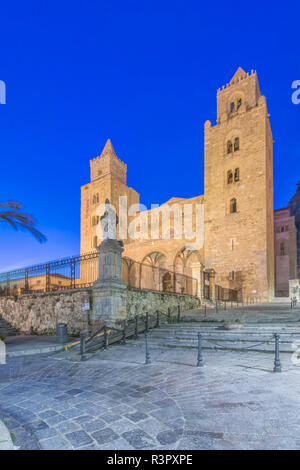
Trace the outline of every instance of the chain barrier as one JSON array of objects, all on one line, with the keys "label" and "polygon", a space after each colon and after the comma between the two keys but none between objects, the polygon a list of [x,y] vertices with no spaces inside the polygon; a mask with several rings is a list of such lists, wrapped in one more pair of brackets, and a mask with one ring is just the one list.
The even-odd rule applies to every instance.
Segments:
[{"label": "chain barrier", "polygon": [[223,349],[238,350],[240,351],[245,350],[249,350],[253,348],[261,345],[267,343],[273,339],[273,337],[270,337],[270,339],[266,340],[256,344],[252,345],[248,347],[239,347],[233,348],[235,347],[230,347],[230,348],[223,345],[219,344],[212,340],[204,337],[203,340],[215,345]]}]

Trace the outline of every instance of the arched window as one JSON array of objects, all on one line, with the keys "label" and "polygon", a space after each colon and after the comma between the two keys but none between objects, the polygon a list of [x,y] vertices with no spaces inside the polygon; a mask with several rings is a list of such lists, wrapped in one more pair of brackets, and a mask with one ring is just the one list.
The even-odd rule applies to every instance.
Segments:
[{"label": "arched window", "polygon": [[97,246],[98,239],[97,241],[97,236],[94,236],[93,239],[93,247],[96,248]]},{"label": "arched window", "polygon": [[99,202],[99,193],[97,193],[93,195],[92,202],[94,204]]},{"label": "arched window", "polygon": [[284,243],[280,243],[280,256],[284,256],[285,254]]},{"label": "arched window", "polygon": [[92,225],[94,226],[98,224],[99,220],[99,216],[93,216],[92,219]]},{"label": "arched window", "polygon": [[235,108],[235,104],[236,103],[232,102],[230,104],[230,112],[233,112]]},{"label": "arched window", "polygon": [[233,181],[233,175],[231,170],[230,169],[227,173],[227,184],[231,184]]},{"label": "arched window", "polygon": [[239,149],[239,137],[236,137],[234,141],[234,151],[238,151]]},{"label": "arched window", "polygon": [[234,172],[234,180],[235,182],[239,181],[239,168],[236,168]]},{"label": "arched window", "polygon": [[232,153],[233,145],[232,146],[232,142],[233,141],[229,140],[227,142],[227,154]]},{"label": "arched window", "polygon": [[242,98],[239,98],[237,101],[237,110],[241,107],[242,103]]},{"label": "arched window", "polygon": [[230,213],[236,213],[237,211],[237,202],[235,198],[233,198],[232,200],[231,198],[230,205]]}]

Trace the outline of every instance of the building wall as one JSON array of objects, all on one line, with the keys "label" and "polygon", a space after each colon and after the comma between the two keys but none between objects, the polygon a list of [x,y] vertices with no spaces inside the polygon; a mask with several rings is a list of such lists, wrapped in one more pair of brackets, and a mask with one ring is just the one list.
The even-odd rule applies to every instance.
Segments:
[{"label": "building wall", "polygon": [[285,208],[274,211],[275,251],[276,280],[275,287],[275,295],[280,297],[285,296],[289,296],[289,280],[296,279],[297,275],[297,254],[296,235],[297,235],[295,223],[295,218],[290,216],[289,208]]},{"label": "building wall", "polygon": [[[273,182],[272,167],[272,137],[265,98],[260,95],[256,73],[249,76],[240,69],[225,89],[219,91],[217,97],[218,108],[217,123],[214,127],[208,120],[205,125],[205,268],[213,268],[216,272],[216,283],[223,287],[240,288],[244,297],[253,294],[258,295],[265,300],[271,299],[274,294]],[[228,184],[227,178],[230,171],[234,172],[239,167],[239,181]],[[228,141],[234,145],[235,138],[239,138],[239,149],[228,153]],[[234,213],[229,212],[231,199],[236,199],[238,210]],[[231,102],[236,103],[241,98],[241,106],[231,111]]]},{"label": "building wall", "polygon": [[288,208],[292,217],[293,215],[295,219],[295,223],[297,231],[297,277],[300,278],[300,181],[299,181],[297,186],[298,186],[297,190],[293,197],[291,199],[288,205]]}]

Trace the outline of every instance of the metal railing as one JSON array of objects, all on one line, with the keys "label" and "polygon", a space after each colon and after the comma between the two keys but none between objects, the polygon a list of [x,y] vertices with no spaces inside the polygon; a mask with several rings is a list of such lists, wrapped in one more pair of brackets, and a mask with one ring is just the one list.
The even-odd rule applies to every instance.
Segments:
[{"label": "metal railing", "polygon": [[129,287],[152,290],[163,292],[168,292],[172,293],[193,295],[196,296],[198,291],[198,280],[185,274],[172,271],[163,267],[153,266],[149,264],[136,262],[129,258],[125,257],[122,260],[122,276],[123,280],[127,285]]},{"label": "metal railing", "polygon": [[85,331],[80,334],[80,341],[76,341],[65,346],[66,350],[80,345],[80,352],[81,360],[88,360],[88,353],[93,353],[100,349],[107,349],[110,344],[120,343],[124,344],[128,338],[137,338],[140,333],[147,333],[154,328],[159,328],[161,323],[180,323],[180,306],[178,305],[174,312],[169,308],[167,313],[158,310],[153,313],[146,313],[126,322],[123,328],[116,329],[118,328],[109,327],[104,324],[95,332],[90,335]]},{"label": "metal railing", "polygon": [[[253,344],[247,347],[231,347],[229,348],[224,345],[219,343],[215,338],[208,337],[202,334],[198,333],[198,361],[197,366],[203,366],[204,363],[202,349],[208,349],[208,346],[203,346],[203,344],[208,343],[213,345],[213,349],[226,350],[233,351],[235,350],[240,352],[243,351],[250,351],[254,348],[264,344],[269,344],[274,338],[274,363],[273,372],[281,372],[280,349],[280,336],[278,333],[274,333],[268,340],[261,341],[253,345]],[[199,362],[199,358],[201,359]]]},{"label": "metal railing", "polygon": [[[88,287],[92,287],[98,276],[98,251],[89,253],[65,258],[23,268],[8,272],[0,273],[0,296],[7,296],[33,293],[58,291]],[[185,274],[173,272],[164,268],[136,262],[128,258],[122,258],[122,278],[128,287],[180,294],[185,294],[197,296],[198,285],[197,280]]]},{"label": "metal railing", "polygon": [[[163,318],[163,323],[180,323],[181,319],[180,314],[180,306],[178,306],[175,312],[169,308],[167,313],[158,310],[152,314],[147,313],[143,316],[138,316],[124,324],[123,329],[118,329],[106,326],[105,324],[98,330],[89,336],[87,332],[82,332],[80,336],[80,340],[66,345],[66,350],[80,345],[80,355],[82,361],[88,360],[89,355],[101,349],[107,349],[110,345],[118,343],[125,344],[127,339],[136,339],[140,333],[145,333],[145,364],[152,364],[151,351],[151,345],[149,333],[152,328],[159,328]],[[211,349],[205,344],[210,343],[215,350],[241,351],[250,351],[259,346],[265,344],[270,344],[274,339],[274,361],[273,372],[281,372],[280,347],[280,335],[275,333],[267,339],[248,346],[228,347],[220,343],[218,339],[197,332],[197,357],[196,366],[201,368],[205,364],[203,356],[203,349]]]},{"label": "metal railing", "polygon": [[215,288],[215,298],[216,300],[227,301],[233,301],[238,302],[236,301],[241,301],[242,297],[241,296],[241,291],[237,289],[225,288],[218,285],[216,285]]},{"label": "metal railing", "polygon": [[69,289],[74,289],[84,287],[90,287],[97,278],[98,268],[98,252],[92,252],[82,255],[74,256],[27,267],[3,273],[0,273],[0,296],[17,295],[31,293],[59,291]]}]

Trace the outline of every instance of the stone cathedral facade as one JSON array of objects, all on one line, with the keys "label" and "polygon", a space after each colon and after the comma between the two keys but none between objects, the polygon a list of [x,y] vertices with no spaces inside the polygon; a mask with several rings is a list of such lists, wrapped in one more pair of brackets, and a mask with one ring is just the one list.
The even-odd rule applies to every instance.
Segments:
[{"label": "stone cathedral facade", "polygon": [[[129,210],[132,205],[138,205],[140,201],[139,195],[134,189],[127,186],[126,178],[127,166],[117,156],[109,139],[100,156],[90,160],[91,181],[81,187],[81,254],[93,251],[101,241],[99,234],[99,207],[107,198],[120,216],[120,200],[126,200],[127,224],[136,228],[134,237],[119,235],[124,243],[124,256],[128,259],[152,266],[162,267],[173,272],[189,274],[198,279],[199,296],[215,297],[215,286],[235,292],[241,298],[257,298],[264,301],[271,300],[275,294],[274,212],[273,207],[273,140],[266,100],[261,94],[256,72],[246,73],[240,67],[229,83],[217,91],[217,117],[215,125],[208,121],[204,124],[205,136],[205,186],[204,194],[191,198],[173,198],[159,208],[141,212]],[[178,216],[183,225],[182,213],[189,220],[192,232],[189,238],[178,233]],[[171,212],[169,228],[164,226],[160,212],[165,208]],[[158,216],[159,233],[153,233],[153,216]],[[288,224],[291,232],[296,231],[293,216]],[[288,276],[296,277],[296,272],[289,272]],[[202,222],[197,225],[197,213]],[[291,244],[296,237],[291,236]],[[119,231],[125,229],[119,225]]]}]

